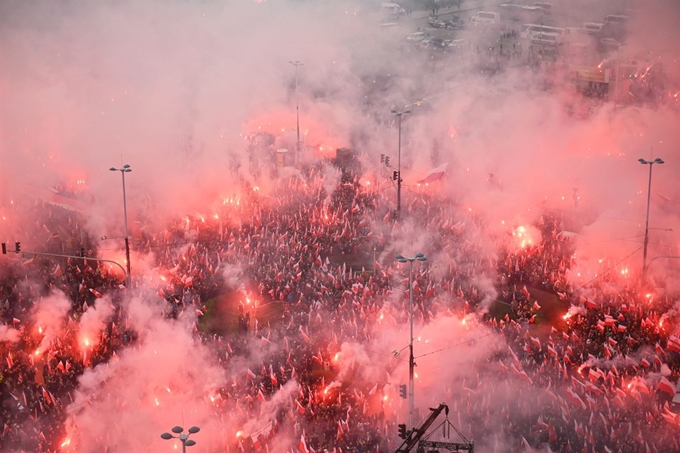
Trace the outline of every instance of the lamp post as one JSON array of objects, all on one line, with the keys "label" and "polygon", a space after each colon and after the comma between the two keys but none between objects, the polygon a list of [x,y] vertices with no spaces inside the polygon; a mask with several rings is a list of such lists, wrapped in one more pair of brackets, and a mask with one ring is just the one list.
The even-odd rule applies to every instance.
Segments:
[{"label": "lamp post", "polygon": [[189,439],[190,434],[194,434],[199,432],[201,428],[194,426],[188,429],[188,433],[184,434],[183,432],[183,428],[179,426],[174,426],[171,431],[177,435],[176,437],[169,433],[163,433],[160,437],[165,440],[178,439],[182,442],[182,449],[183,453],[186,453],[186,447],[194,446],[197,443],[193,440]]},{"label": "lamp post", "polygon": [[298,156],[300,152],[300,131],[299,112],[298,89],[298,68],[304,64],[297,60],[295,61],[289,61],[289,63],[295,66],[295,87],[296,109],[296,156],[295,160],[298,161]]},{"label": "lamp post", "polygon": [[125,174],[132,171],[129,164],[125,164],[122,168],[110,167],[110,172],[121,171],[122,181],[123,198],[124,212],[124,220],[125,236],[124,236],[126,256],[126,266],[127,268],[126,285],[129,290],[131,287],[131,273],[130,250],[129,242],[128,223],[127,214],[126,195],[125,178]]},{"label": "lamp post", "polygon": [[412,257],[405,257],[400,254],[394,258],[401,263],[409,262],[409,307],[410,329],[409,354],[409,428],[414,429],[413,421],[414,403],[414,369],[415,365],[414,361],[413,344],[413,262],[417,260],[422,262],[428,260],[421,252]]},{"label": "lamp post", "polygon": [[646,221],[644,241],[643,250],[643,265],[642,274],[644,278],[647,270],[647,254],[649,238],[648,234],[649,232],[649,218],[650,208],[651,192],[652,174],[652,170],[653,164],[664,164],[664,161],[660,158],[656,158],[653,160],[648,161],[642,158],[637,159],[641,164],[645,165],[649,165],[648,195],[647,200]]},{"label": "lamp post", "polygon": [[398,111],[394,109],[390,111],[398,118],[398,167],[396,176],[397,184],[397,215],[400,215],[401,209],[401,188],[402,184],[401,171],[401,129],[402,119],[403,115],[411,113],[409,110]]}]

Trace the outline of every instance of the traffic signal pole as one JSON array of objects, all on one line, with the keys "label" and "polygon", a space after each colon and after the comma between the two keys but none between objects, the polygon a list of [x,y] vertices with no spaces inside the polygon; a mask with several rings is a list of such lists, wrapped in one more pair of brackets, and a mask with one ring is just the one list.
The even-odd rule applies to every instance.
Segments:
[{"label": "traffic signal pole", "polygon": [[84,252],[81,248],[81,256],[75,255],[68,255],[39,252],[22,252],[20,242],[15,242],[15,250],[8,250],[6,244],[7,243],[2,243],[2,254],[12,253],[21,254],[25,257],[29,257],[29,255],[40,256],[63,258],[77,259],[85,261],[87,260],[99,262],[104,262],[114,264],[120,268],[127,280],[128,275],[123,265],[113,260],[98,258],[84,256]]}]

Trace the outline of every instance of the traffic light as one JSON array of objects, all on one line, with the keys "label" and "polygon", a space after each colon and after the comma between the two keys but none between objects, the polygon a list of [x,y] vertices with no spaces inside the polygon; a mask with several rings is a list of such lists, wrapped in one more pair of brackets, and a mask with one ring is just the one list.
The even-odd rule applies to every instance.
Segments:
[{"label": "traffic light", "polygon": [[390,166],[390,158],[389,156],[385,156],[385,166],[388,167]]},{"label": "traffic light", "polygon": [[399,394],[401,398],[406,399],[407,397],[407,386],[406,384],[403,384],[399,385]]},{"label": "traffic light", "polygon": [[380,157],[380,161],[381,163],[385,163],[385,158],[386,158],[385,154],[381,154]]},{"label": "traffic light", "polygon": [[404,424],[399,424],[398,427],[399,438],[405,439],[408,437],[406,431],[406,425]]},{"label": "traffic light", "polygon": [[7,254],[7,250],[6,243],[2,243],[2,254]]},{"label": "traffic light", "polygon": [[21,251],[21,246],[20,242],[15,242],[15,252],[18,253]]},{"label": "traffic light", "polygon": [[398,181],[399,179],[399,171],[394,171],[393,174],[393,180]]},{"label": "traffic light", "polygon": [[82,247],[80,249],[80,257],[85,257],[85,249],[86,248]]}]

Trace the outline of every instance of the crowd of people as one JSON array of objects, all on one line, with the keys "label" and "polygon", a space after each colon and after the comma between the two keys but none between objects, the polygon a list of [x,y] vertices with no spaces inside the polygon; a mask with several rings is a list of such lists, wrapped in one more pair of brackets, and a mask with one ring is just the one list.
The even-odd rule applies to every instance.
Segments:
[{"label": "crowd of people", "polygon": [[[266,430],[243,434],[218,451],[270,452],[282,432],[301,440],[295,451],[389,452],[398,446],[397,427],[404,415],[384,407],[374,397],[390,392],[389,368],[379,382],[359,380],[357,365],[348,369],[340,363],[343,345],[369,343],[386,322],[395,325],[408,322],[409,291],[413,292],[414,323],[421,328],[440,316],[473,316],[472,326],[505,342],[476,371],[476,379],[443,383],[452,410],[451,421],[467,436],[478,441],[478,451],[516,451],[547,447],[555,451],[679,451],[678,419],[669,406],[680,371],[680,341],[674,337],[673,297],[644,291],[632,278],[619,292],[607,292],[594,282],[585,293],[568,281],[574,247],[563,233],[561,214],[545,212],[536,226],[542,241],[517,248],[506,236],[485,243],[486,223],[449,200],[425,193],[409,193],[400,219],[394,218],[387,198],[362,183],[358,173],[344,170],[338,184],[329,190],[322,166],[309,166],[299,176],[283,179],[275,197],[263,197],[246,185],[240,202],[214,217],[187,216],[178,218],[162,231],[142,233],[132,239],[135,255],[151,257],[156,274],[153,278],[133,272],[132,289],[151,286],[166,302],[168,323],[186,311],[209,317],[208,301],[228,291],[239,291],[280,307],[281,319],[263,321],[242,305],[237,332],[209,332],[196,329],[194,334],[226,369],[234,357],[249,358],[253,336],[258,337],[266,352],[264,361],[247,369],[247,378],[221,389],[214,407],[215,416],[232,411],[253,412],[289,382],[299,382],[299,389],[287,408],[279,410]],[[0,381],[3,423],[0,446],[7,451],[57,452],[63,446],[65,421],[82,373],[108,361],[115,352],[135,344],[139,333],[127,327],[121,303],[127,292],[122,277],[94,260],[43,258],[2,263],[0,286],[1,316],[5,329],[0,340]],[[23,231],[37,245],[60,226],[65,229],[58,235],[70,248],[87,247],[86,256],[97,255],[97,249],[72,239],[82,237],[77,214],[40,204],[30,210],[37,222]],[[38,299],[60,291],[71,302],[63,332],[46,343],[32,315]],[[437,269],[424,265],[415,270],[413,287],[408,287],[408,270],[393,260],[395,241],[411,233],[416,223]],[[75,337],[77,321],[105,295],[111,295],[115,311],[85,356]],[[533,287],[548,291],[573,304],[562,320],[554,321],[541,316],[541,306],[531,294]],[[490,298],[509,304],[513,312],[500,318],[488,310]],[[375,251],[375,263],[357,266],[365,251]],[[225,269],[239,269],[238,284],[225,277]],[[480,286],[480,277],[491,279],[498,294]]]}]

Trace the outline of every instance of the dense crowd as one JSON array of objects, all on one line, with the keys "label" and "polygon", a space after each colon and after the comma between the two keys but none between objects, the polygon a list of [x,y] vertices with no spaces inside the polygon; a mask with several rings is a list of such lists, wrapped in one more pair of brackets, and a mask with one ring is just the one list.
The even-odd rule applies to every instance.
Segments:
[{"label": "dense crowd", "polygon": [[[309,167],[298,177],[286,179],[275,197],[260,197],[252,187],[243,187],[244,196],[216,218],[195,216],[181,217],[156,234],[145,231],[132,239],[135,254],[152,257],[158,276],[132,275],[133,287],[152,286],[167,303],[166,317],[172,319],[189,310],[201,317],[210,315],[207,301],[227,291],[239,290],[281,307],[282,320],[263,323],[244,305],[239,311],[239,331],[225,336],[196,329],[195,335],[226,369],[232,357],[247,357],[253,335],[265,345],[274,344],[260,365],[247,369],[247,378],[212,395],[216,417],[236,409],[250,413],[293,379],[300,387],[289,408],[280,410],[260,434],[246,433],[228,447],[249,452],[267,451],[281,429],[301,438],[301,450],[329,451],[388,452],[397,447],[397,416],[374,405],[373,398],[389,382],[365,383],[346,375],[339,382],[337,356],[343,344],[370,342],[382,322],[407,323],[409,291],[413,291],[415,322],[422,327],[439,315],[478,313],[476,327],[502,337],[508,346],[497,350],[472,381],[445,383],[455,426],[491,451],[515,451],[547,445],[554,451],[679,451],[678,420],[668,408],[680,370],[680,342],[673,337],[672,298],[656,294],[648,298],[632,279],[620,293],[606,292],[593,283],[586,299],[566,279],[572,263],[572,243],[563,233],[562,215],[545,212],[536,226],[542,237],[540,243],[511,248],[503,236],[492,247],[476,239],[486,234],[485,222],[448,200],[434,200],[426,193],[409,193],[402,216],[416,222],[438,264],[435,272],[424,266],[415,271],[413,288],[407,288],[408,269],[393,262],[393,241],[410,233],[406,222],[394,219],[387,200],[361,183],[355,172],[343,171],[341,181],[328,193],[321,167]],[[38,258],[20,262],[2,262],[0,292],[2,323],[18,332],[17,340],[0,342],[3,429],[0,440],[3,450],[58,451],[64,436],[64,425],[80,375],[137,341],[137,331],[127,328],[120,302],[126,293],[121,276],[91,260]],[[85,246],[87,256],[97,255],[78,226],[78,215],[39,203],[32,214],[37,221],[23,231],[34,243],[59,242],[62,253]],[[64,333],[45,344],[30,316],[37,299],[62,291],[70,301]],[[82,355],[75,337],[75,324],[104,295],[111,295],[115,309],[89,354]],[[530,294],[537,287],[574,304],[562,321],[544,320],[539,302]],[[499,302],[513,308],[506,317],[487,312],[489,292],[478,285],[480,275],[494,280]],[[240,288],[225,280],[224,269],[241,269]],[[355,264],[373,253],[387,257],[363,266]],[[502,397],[510,387],[498,385],[499,381],[512,382],[514,398]]]}]

